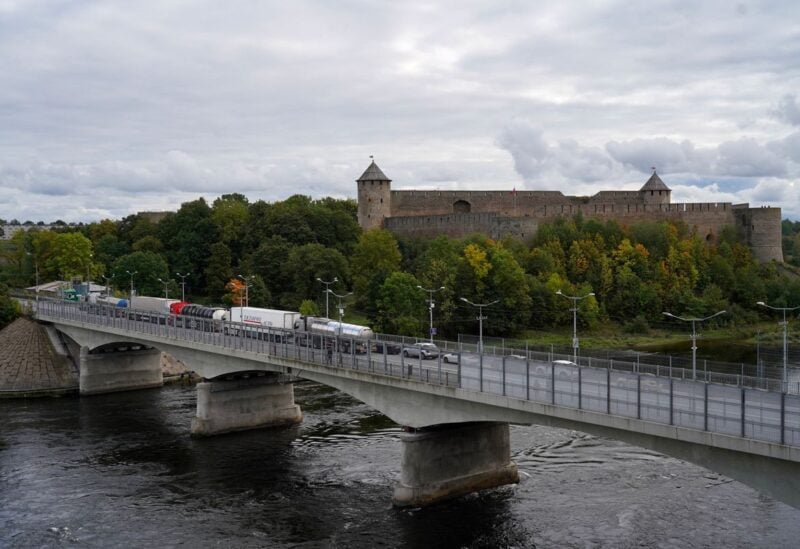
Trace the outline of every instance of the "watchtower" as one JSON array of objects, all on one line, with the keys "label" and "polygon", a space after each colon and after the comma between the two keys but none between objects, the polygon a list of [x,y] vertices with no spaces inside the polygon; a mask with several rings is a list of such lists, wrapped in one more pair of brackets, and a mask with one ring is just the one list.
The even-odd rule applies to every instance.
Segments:
[{"label": "watchtower", "polygon": [[654,167],[652,175],[640,190],[640,194],[644,203],[647,204],[670,204],[671,198],[671,191],[657,174]]},{"label": "watchtower", "polygon": [[364,173],[356,180],[358,191],[358,223],[365,230],[382,227],[384,218],[391,216],[391,181],[380,169],[373,160]]}]

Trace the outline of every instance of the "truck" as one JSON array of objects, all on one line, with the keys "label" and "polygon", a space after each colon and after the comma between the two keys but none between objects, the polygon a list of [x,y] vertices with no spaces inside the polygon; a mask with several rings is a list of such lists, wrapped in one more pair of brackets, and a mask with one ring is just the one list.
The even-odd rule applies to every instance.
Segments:
[{"label": "truck", "polygon": [[310,345],[316,348],[321,348],[333,345],[343,352],[347,353],[351,352],[350,344],[351,340],[355,345],[353,350],[357,353],[367,353],[367,342],[375,337],[371,328],[355,324],[343,323],[326,318],[303,316],[294,324],[295,332],[295,339],[299,345]]},{"label": "truck", "polygon": [[[285,341],[301,317],[300,312],[250,307],[231,307],[227,319],[232,323],[228,330],[237,335],[241,329],[245,335],[262,337],[268,333],[273,340],[277,338]],[[279,329],[274,331],[267,330],[270,328]]]},{"label": "truck", "polygon": [[135,295],[130,300],[129,307],[133,316],[138,320],[144,320],[154,322],[163,322],[170,313],[170,305],[181,300]]}]

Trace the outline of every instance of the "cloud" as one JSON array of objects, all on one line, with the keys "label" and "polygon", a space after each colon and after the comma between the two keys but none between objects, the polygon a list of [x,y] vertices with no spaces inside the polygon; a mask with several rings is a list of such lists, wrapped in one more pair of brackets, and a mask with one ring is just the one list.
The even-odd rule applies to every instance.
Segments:
[{"label": "cloud", "polygon": [[797,102],[795,94],[786,94],[781,99],[778,104],[776,109],[773,111],[777,118],[782,121],[794,126],[800,126],[800,107]]}]

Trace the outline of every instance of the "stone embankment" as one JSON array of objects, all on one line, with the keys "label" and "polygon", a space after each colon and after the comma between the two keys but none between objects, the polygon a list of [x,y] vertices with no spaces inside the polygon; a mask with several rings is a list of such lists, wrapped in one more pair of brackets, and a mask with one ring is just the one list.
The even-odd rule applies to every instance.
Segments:
[{"label": "stone embankment", "polygon": [[[24,317],[19,319],[0,331],[0,398],[47,396],[58,396],[78,393],[79,385],[79,374],[78,367],[54,329]],[[199,378],[184,364],[170,355],[162,352],[161,363],[165,383],[178,382],[196,382]]]},{"label": "stone embankment", "polygon": [[78,371],[58,339],[55,331],[24,317],[19,319],[0,331],[0,397],[53,396],[78,393]]}]

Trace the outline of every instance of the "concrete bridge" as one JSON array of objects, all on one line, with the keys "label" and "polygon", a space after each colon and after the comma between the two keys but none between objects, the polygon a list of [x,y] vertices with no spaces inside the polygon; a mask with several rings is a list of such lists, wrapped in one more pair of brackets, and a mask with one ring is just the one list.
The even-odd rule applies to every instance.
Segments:
[{"label": "concrete bridge", "polygon": [[510,458],[509,423],[550,425],[609,437],[683,459],[725,474],[800,509],[800,395],[746,387],[740,378],[736,384],[688,379],[664,368],[654,374],[565,361],[555,361],[522,351],[506,351],[500,356],[467,352],[459,346],[453,348],[453,363],[373,352],[372,341],[361,347],[349,338],[297,337],[294,332],[275,329],[247,329],[240,324],[199,321],[183,327],[175,317],[139,316],[132,312],[74,303],[43,301],[38,304],[38,319],[54,324],[80,356],[80,388],[83,395],[161,385],[160,350],[181,359],[206,380],[198,384],[197,411],[191,427],[193,435],[209,435],[257,427],[287,425],[302,421],[302,412],[294,402],[292,382],[302,377],[345,391],[403,425],[401,479],[393,494],[396,505],[424,505],[473,491],[519,481],[517,470]]}]

